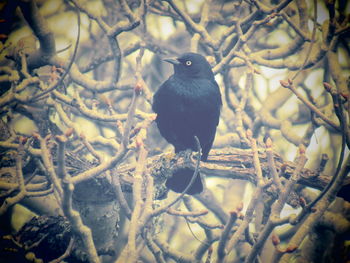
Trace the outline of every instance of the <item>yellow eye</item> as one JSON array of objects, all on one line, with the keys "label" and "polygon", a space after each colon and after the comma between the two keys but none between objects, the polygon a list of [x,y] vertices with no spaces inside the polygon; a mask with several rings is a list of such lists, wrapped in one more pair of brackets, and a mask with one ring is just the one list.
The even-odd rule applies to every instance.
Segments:
[{"label": "yellow eye", "polygon": [[189,66],[193,63],[189,60],[184,63],[188,66]]}]

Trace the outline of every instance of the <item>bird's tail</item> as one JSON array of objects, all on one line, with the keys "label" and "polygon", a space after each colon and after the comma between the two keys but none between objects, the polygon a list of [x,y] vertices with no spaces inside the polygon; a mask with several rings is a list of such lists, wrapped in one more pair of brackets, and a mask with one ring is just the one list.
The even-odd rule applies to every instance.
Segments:
[{"label": "bird's tail", "polygon": [[[171,178],[167,179],[166,183],[166,187],[178,193],[182,193],[189,184],[193,176],[194,172],[194,170],[189,168],[184,168],[176,171]],[[200,193],[203,191],[203,186],[201,178],[199,173],[198,173],[193,183],[186,193],[190,195],[192,195]]]}]

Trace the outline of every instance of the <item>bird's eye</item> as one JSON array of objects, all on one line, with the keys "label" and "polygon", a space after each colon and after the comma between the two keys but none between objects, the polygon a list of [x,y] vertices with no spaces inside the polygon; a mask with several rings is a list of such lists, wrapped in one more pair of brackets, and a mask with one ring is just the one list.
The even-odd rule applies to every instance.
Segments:
[{"label": "bird's eye", "polygon": [[189,60],[184,63],[188,66],[189,66],[193,63]]}]

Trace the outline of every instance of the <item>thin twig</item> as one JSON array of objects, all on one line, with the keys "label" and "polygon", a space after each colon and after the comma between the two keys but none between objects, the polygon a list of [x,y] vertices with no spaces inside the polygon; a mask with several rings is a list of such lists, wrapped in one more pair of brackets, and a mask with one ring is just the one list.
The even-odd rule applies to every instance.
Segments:
[{"label": "thin twig", "polygon": [[41,98],[45,95],[56,89],[58,86],[62,84],[64,79],[68,74],[75,60],[77,54],[80,38],[80,25],[81,23],[80,12],[76,5],[74,1],[68,0],[66,0],[72,3],[76,7],[77,17],[78,29],[76,41],[72,57],[65,71],[61,77],[60,76],[59,80],[51,84],[46,90],[39,94],[35,96],[30,99],[31,102],[34,102]]},{"label": "thin twig", "polygon": [[90,262],[99,263],[100,261],[99,257],[98,257],[96,248],[94,244],[91,229],[84,224],[78,211],[74,210],[72,204],[72,197],[74,189],[74,185],[69,181],[70,175],[66,172],[65,155],[65,147],[67,140],[66,136],[56,136],[56,140],[58,143],[58,163],[59,161],[58,169],[58,173],[62,179],[63,191],[62,206],[65,217],[66,216],[75,232],[79,235],[81,239],[86,253]]},{"label": "thin twig", "polygon": [[281,85],[286,88],[290,89],[297,97],[300,100],[312,111],[326,123],[336,130],[338,131],[342,131],[341,130],[340,126],[328,118],[314,105],[308,100],[302,96],[296,88],[291,84],[284,81],[280,81]]}]

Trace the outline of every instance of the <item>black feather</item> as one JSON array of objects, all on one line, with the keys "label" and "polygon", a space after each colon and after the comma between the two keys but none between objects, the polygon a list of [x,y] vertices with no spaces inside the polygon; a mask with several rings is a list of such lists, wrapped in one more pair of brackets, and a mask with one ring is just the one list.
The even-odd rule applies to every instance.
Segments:
[{"label": "black feather", "polygon": [[[204,57],[195,53],[186,53],[175,60],[166,60],[174,65],[174,73],[168,80],[163,83],[155,94],[153,100],[153,110],[157,115],[156,122],[162,136],[175,147],[175,153],[188,149],[197,150],[194,136],[197,136],[200,142],[202,150],[201,160],[206,161],[214,140],[217,126],[219,121],[220,112],[222,104],[220,91],[215,79],[210,65]],[[193,170],[189,169],[183,169],[175,173],[172,178],[168,179],[166,186],[170,189],[176,192],[182,192],[188,184],[193,174]],[[199,193],[204,189],[199,175],[196,180],[187,193],[192,194]]]}]

